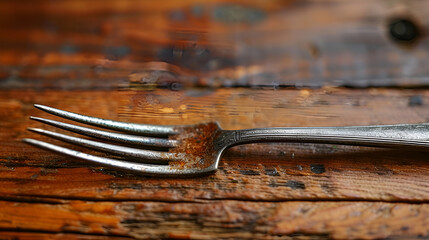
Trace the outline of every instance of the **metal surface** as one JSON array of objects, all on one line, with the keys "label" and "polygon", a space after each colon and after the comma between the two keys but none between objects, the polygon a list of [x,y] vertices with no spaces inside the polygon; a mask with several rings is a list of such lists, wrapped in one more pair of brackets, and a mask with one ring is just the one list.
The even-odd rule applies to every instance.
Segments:
[{"label": "metal surface", "polygon": [[97,130],[85,127],[64,123],[48,119],[41,118],[35,117],[30,117],[30,119],[38,121],[49,125],[80,134],[87,136],[124,143],[141,145],[155,147],[163,147],[167,148],[169,147],[173,147],[177,145],[177,141],[160,138],[152,137],[138,136],[129,134],[117,133],[105,131]]},{"label": "metal surface", "polygon": [[82,123],[104,128],[121,131],[135,133],[145,134],[149,135],[164,136],[176,133],[174,126],[165,126],[142,124],[128,123],[97,118],[74,113],[61,110],[37,104],[34,104],[34,107],[38,108],[44,111],[64,118]]},{"label": "metal surface", "polygon": [[[251,129],[230,131],[221,129],[216,122],[185,126],[166,126],[148,125],[120,122],[91,117],[40,105],[34,105],[39,109],[61,117],[96,126],[127,132],[132,134],[115,133],[77,126],[41,118],[31,117],[31,119],[80,134],[134,145],[133,147],[110,144],[69,136],[40,129],[29,128],[31,131],[70,143],[109,153],[118,156],[125,156],[126,159],[121,160],[92,155],[32,139],[24,139],[23,141],[42,148],[99,164],[148,175],[175,176],[198,175],[216,171],[223,152],[228,148],[236,145],[261,142],[294,142],[323,143],[368,146],[385,147],[412,148],[420,150],[429,150],[429,123],[415,124],[337,127],[297,128],[269,128]],[[148,146],[163,147],[156,150],[140,149]],[[159,136],[157,138],[146,136]]]}]

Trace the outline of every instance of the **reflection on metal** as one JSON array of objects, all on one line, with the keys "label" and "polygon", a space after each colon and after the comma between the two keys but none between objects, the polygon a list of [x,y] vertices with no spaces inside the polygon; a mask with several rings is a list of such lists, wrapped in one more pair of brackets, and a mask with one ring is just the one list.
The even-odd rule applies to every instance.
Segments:
[{"label": "reflection on metal", "polygon": [[[24,139],[23,141],[36,146],[80,159],[140,174],[162,176],[182,176],[206,174],[217,170],[219,162],[225,150],[232,146],[251,143],[268,142],[319,143],[384,147],[392,147],[406,149],[429,150],[429,124],[380,125],[376,126],[328,127],[288,128],[266,128],[239,130],[222,130],[218,124],[213,122],[209,123],[184,126],[183,125],[167,126],[147,125],[119,122],[82,115],[40,105],[34,105],[39,109],[58,116],[91,125],[123,131],[136,135],[157,136],[162,138],[145,139],[141,147],[123,146],[74,137],[44,130],[31,128],[31,131],[66,142],[109,153],[124,158],[120,159],[93,155],[32,139]],[[32,119],[85,135],[100,137],[118,142],[128,143],[130,138],[134,139],[143,137],[114,133],[110,134],[105,131],[90,129],[87,134],[85,128],[34,117]],[[150,150],[143,147],[155,143],[168,149]],[[312,171],[320,174],[326,170],[320,166],[312,165]]]}]

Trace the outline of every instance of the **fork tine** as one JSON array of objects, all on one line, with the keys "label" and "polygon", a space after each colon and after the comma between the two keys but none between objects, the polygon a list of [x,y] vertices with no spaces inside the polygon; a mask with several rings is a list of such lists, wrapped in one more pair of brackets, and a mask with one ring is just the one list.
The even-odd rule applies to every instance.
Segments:
[{"label": "fork tine", "polygon": [[126,156],[135,158],[139,158],[153,160],[161,160],[165,161],[172,160],[178,160],[176,154],[165,152],[146,150],[139,149],[103,143],[86,139],[74,137],[41,129],[35,128],[28,128],[28,130],[50,137],[66,142],[90,148],[103,151],[112,153],[118,155]]},{"label": "fork tine", "polygon": [[173,126],[149,125],[145,124],[139,124],[123,122],[104,119],[93,117],[88,116],[70,112],[38,104],[34,104],[34,108],[35,107],[48,113],[64,118],[83,123],[95,126],[116,130],[144,134],[153,135],[157,135],[162,136],[176,134],[177,132],[176,128]]},{"label": "fork tine", "polygon": [[178,144],[176,140],[170,140],[163,138],[159,138],[139,136],[112,132],[105,131],[69,124],[47,119],[36,117],[31,116],[30,119],[38,121],[49,125],[80,134],[92,137],[126,143],[136,144],[148,146],[169,148],[174,147]]},{"label": "fork tine", "polygon": [[[52,144],[32,139],[23,139],[22,141],[35,146],[45,149],[70,156],[88,161],[97,163],[116,168],[123,169],[131,171],[135,171],[147,175],[166,176],[183,175],[187,175],[198,174],[198,172],[192,172],[189,170],[181,170],[175,169],[168,165],[156,165],[137,163],[128,162],[119,160],[96,156],[77,151],[62,147]],[[200,171],[203,173],[208,171]]]}]

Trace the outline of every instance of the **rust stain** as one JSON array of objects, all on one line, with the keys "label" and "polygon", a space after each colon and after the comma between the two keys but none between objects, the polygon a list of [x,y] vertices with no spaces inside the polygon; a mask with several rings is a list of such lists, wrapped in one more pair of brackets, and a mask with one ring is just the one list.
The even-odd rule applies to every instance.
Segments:
[{"label": "rust stain", "polygon": [[179,146],[170,150],[170,153],[174,153],[179,160],[180,161],[171,161],[170,165],[175,167],[179,169],[203,169],[209,167],[213,163],[214,159],[214,152],[215,152],[213,144],[214,139],[220,134],[220,129],[217,123],[211,122],[183,128],[182,133],[176,136],[172,137],[172,139],[179,140],[180,142]]}]

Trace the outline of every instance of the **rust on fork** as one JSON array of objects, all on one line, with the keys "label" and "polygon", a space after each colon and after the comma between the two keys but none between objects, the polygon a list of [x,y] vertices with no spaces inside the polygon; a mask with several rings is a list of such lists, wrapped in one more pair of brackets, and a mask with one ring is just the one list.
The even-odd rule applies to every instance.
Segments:
[{"label": "rust on fork", "polygon": [[[219,125],[215,122],[208,122],[210,123],[205,123],[194,126],[183,128],[181,134],[172,136],[168,139],[177,140],[181,143],[176,147],[171,149],[169,152],[174,153],[179,160],[177,161],[170,161],[170,165],[180,169],[203,169],[209,167],[215,160],[214,155],[216,155],[214,149],[214,140],[221,133]],[[186,156],[182,156],[184,152]]]}]

